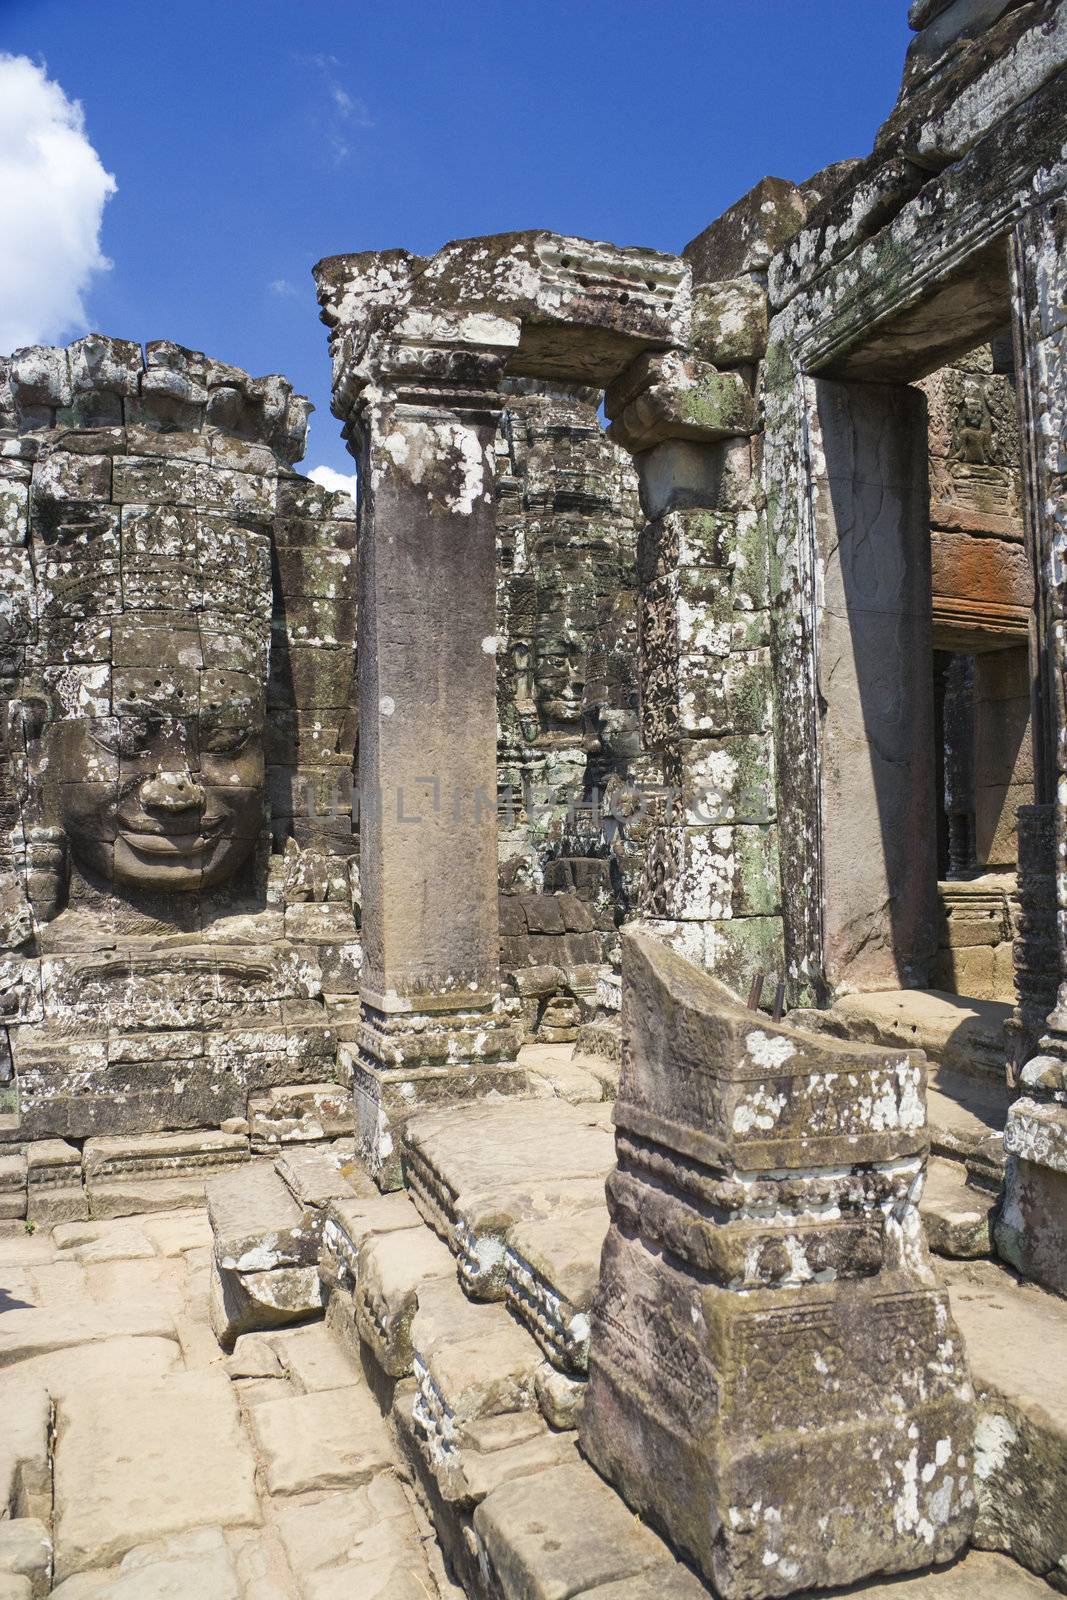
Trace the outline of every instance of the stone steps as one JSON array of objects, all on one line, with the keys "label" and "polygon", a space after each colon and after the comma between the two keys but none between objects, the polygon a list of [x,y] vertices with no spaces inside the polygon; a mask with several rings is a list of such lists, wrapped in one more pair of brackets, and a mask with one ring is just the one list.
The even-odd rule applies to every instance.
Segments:
[{"label": "stone steps", "polygon": [[[636,1523],[632,1513],[577,1452],[576,1426],[584,1390],[572,1309],[589,1304],[607,1215],[594,1206],[553,1209],[545,1167],[554,1167],[557,1184],[580,1183],[562,1151],[545,1160],[550,1138],[568,1137],[577,1108],[530,1100],[423,1115],[408,1122],[402,1154],[411,1194],[331,1202],[323,1235],[323,1274],[331,1288],[327,1324],[344,1339],[359,1341],[368,1313],[358,1310],[363,1272],[375,1304],[392,1308],[362,1345],[384,1367],[392,1427],[440,1541],[467,1593],[481,1600],[525,1600],[564,1592],[607,1600],[697,1597],[708,1592],[656,1534]],[[998,1553],[973,1552],[950,1570],[856,1588],[854,1593],[903,1600],[1014,1600],[1051,1592],[1043,1581],[1053,1551],[1067,1552],[1054,1492],[1043,1496],[1041,1537],[1028,1536],[1025,1503],[1035,1490],[1030,1472],[989,1448],[982,1460],[983,1541]],[[962,1165],[934,1160],[928,1192],[930,1213],[946,1225],[963,1201],[981,1219],[993,1197],[965,1183]],[[977,1312],[953,1304],[966,1337],[977,1314],[992,1320],[997,1305],[1009,1327],[1019,1291],[1007,1273],[985,1262],[945,1261],[946,1273],[991,1273]],[[1006,1377],[980,1376],[979,1439],[1002,1440]],[[1042,1469],[1054,1484],[1067,1463],[1067,1429],[1048,1419],[1039,1428]],[[1067,1370],[1067,1338],[1051,1318],[1041,1334],[1027,1333],[1026,1349],[1050,1347],[1059,1370]],[[595,1115],[577,1138],[594,1140]]]},{"label": "stone steps", "polygon": [[248,1162],[239,1170],[218,1174],[206,1184],[206,1199],[214,1243],[211,1280],[211,1320],[218,1342],[229,1351],[241,1334],[295,1322],[321,1314],[324,1298],[319,1261],[324,1226],[330,1201],[373,1189],[368,1180],[347,1161],[347,1148],[329,1150],[315,1148],[289,1149],[272,1162]]},{"label": "stone steps", "polygon": [[992,1218],[996,1199],[987,1191],[971,1187],[966,1180],[966,1167],[939,1157],[932,1157],[929,1163],[923,1195],[919,1208],[931,1250],[939,1256],[962,1258],[988,1257],[992,1252]]},{"label": "stone steps", "polygon": [[1067,1302],[1033,1284],[1022,1283],[1007,1269],[987,1261],[940,1261],[937,1273],[949,1287],[953,1314],[966,1343],[977,1400],[976,1473],[979,1490],[979,1517],[974,1540],[984,1548],[1002,1551],[1067,1593],[1067,1497],[1063,1494],[1067,1464]]},{"label": "stone steps", "polygon": [[[379,1195],[358,1169],[304,1151],[245,1166],[240,1179],[255,1178],[254,1223],[243,1236],[213,1203],[217,1258],[225,1243],[254,1250],[303,1227],[315,1241],[326,1325],[340,1361],[361,1360],[453,1572],[474,1600],[522,1600],[563,1592],[609,1600],[696,1596],[707,1592],[656,1534],[636,1523],[632,1513],[578,1453],[576,1428],[583,1400],[589,1312],[607,1220],[602,1185],[614,1158],[607,1105],[551,1099],[509,1100],[417,1113],[405,1125],[400,1157],[410,1190]],[[948,1570],[854,1591],[919,1600],[1036,1596],[1067,1550],[1067,1533],[1055,1490],[1038,1491],[1027,1450],[1053,1486],[1067,1465],[1067,1421],[1039,1404],[1038,1386],[1003,1368],[1003,1336],[1023,1312],[1023,1349],[1050,1351],[1049,1370],[1067,1370],[1067,1309],[1058,1323],[1044,1294],[1020,1308],[1020,1289],[1006,1272],[984,1261],[943,1260],[959,1324],[988,1351],[977,1360],[982,1543],[991,1547]],[[967,1182],[963,1164],[934,1158],[923,1207],[927,1228],[951,1250],[988,1248],[989,1193]],[[257,1415],[276,1393],[295,1400],[307,1388],[285,1361],[285,1391],[251,1371],[239,1378]],[[266,1332],[278,1361],[278,1341],[320,1334],[314,1323],[291,1332]],[[254,1370],[253,1348],[244,1337],[236,1349]],[[241,1187],[236,1173],[214,1180],[214,1188]],[[301,1315],[320,1314],[308,1301]]]}]

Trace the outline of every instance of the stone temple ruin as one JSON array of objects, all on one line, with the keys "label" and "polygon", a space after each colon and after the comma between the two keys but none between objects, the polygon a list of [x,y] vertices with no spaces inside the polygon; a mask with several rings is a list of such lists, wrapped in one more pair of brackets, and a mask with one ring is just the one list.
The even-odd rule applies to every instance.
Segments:
[{"label": "stone temple ruin", "polygon": [[0,1001],[0,1600],[202,1596],[214,1600],[696,1600],[852,1593],[888,1600],[1003,1600],[1067,1592],[1067,601],[1067,6],[1060,0],[915,0],[901,92],[870,153],[798,184],[768,176],[675,256],[535,231],[325,259],[314,271],[333,362],[334,408],[359,468],[359,507],[300,476],[309,406],[279,377],[256,378],[177,344],[88,337],[0,359]]}]

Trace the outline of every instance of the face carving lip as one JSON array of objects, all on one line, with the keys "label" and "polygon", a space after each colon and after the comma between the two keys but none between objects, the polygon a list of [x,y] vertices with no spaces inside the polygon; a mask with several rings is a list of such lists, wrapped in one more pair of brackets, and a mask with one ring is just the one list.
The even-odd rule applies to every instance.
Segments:
[{"label": "face carving lip", "polygon": [[219,831],[219,824],[207,827],[201,826],[193,830],[167,830],[159,828],[120,828],[117,835],[128,847],[140,854],[170,857],[195,854],[209,847],[214,843]]}]

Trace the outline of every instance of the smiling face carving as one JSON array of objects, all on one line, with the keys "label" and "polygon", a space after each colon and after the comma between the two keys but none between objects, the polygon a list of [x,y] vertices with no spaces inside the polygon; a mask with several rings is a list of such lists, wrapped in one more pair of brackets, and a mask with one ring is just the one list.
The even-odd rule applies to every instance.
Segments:
[{"label": "smiling face carving", "polygon": [[208,891],[232,875],[250,853],[262,828],[264,685],[246,672],[205,669],[114,672],[111,715],[61,719],[51,723],[46,735],[46,768],[55,799],[55,813],[67,836],[74,861],[91,876],[111,880],[118,886],[168,893]]}]

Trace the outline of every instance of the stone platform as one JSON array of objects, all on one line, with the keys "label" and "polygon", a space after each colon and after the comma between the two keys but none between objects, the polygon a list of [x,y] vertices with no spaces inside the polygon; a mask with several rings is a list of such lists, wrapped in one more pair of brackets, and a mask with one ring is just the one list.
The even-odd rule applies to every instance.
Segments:
[{"label": "stone platform", "polygon": [[[128,1600],[159,1592],[211,1600],[460,1600],[696,1600],[709,1592],[580,1456],[576,1433],[586,1386],[577,1331],[599,1268],[602,1214],[595,1204],[565,1204],[558,1215],[530,1179],[534,1156],[555,1141],[558,1185],[602,1185],[612,1161],[606,1105],[555,1098],[478,1106],[479,1138],[461,1137],[459,1110],[413,1119],[405,1154],[449,1200],[449,1221],[414,1191],[381,1195],[337,1145],[247,1160],[207,1178],[209,1206],[40,1225],[31,1235],[20,1220],[0,1225],[0,1596]],[[876,1600],[1030,1600],[1067,1589],[1067,1532],[1059,1489],[1067,1469],[1067,1415],[1048,1376],[1067,1369],[1067,1309],[985,1260],[938,1262],[971,1355],[978,1397],[979,1544],[963,1561],[944,1571],[849,1591]],[[223,1350],[212,1328],[212,1278],[259,1277]],[[315,1276],[314,1301],[277,1312],[288,1272]],[[487,1270],[470,1277],[465,1250]]]}]

